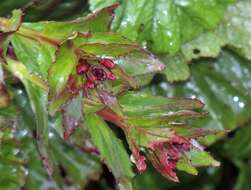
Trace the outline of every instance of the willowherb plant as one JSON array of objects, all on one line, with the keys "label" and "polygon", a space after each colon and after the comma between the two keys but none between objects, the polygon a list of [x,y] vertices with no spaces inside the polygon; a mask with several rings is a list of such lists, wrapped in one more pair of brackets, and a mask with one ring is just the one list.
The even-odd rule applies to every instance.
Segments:
[{"label": "willowherb plant", "polygon": [[[198,142],[198,138],[217,133],[219,131],[207,129],[187,127],[185,119],[204,117],[208,113],[199,111],[203,106],[202,102],[196,99],[182,98],[172,98],[155,96],[148,92],[141,90],[141,87],[148,83],[156,73],[165,69],[164,65],[148,51],[117,33],[110,32],[110,24],[113,17],[113,10],[118,6],[115,4],[82,18],[66,22],[58,22],[52,21],[29,23],[22,22],[23,12],[15,9],[11,18],[0,18],[0,55],[1,59],[0,82],[0,100],[1,130],[3,134],[9,134],[8,138],[0,135],[3,147],[7,143],[6,139],[15,140],[24,145],[27,141],[34,144],[39,156],[31,156],[26,146],[18,147],[20,153],[13,155],[12,161],[9,156],[4,156],[5,162],[12,164],[13,160],[20,160],[16,176],[29,179],[30,175],[37,170],[32,165],[31,157],[36,160],[40,160],[49,175],[49,178],[55,182],[54,186],[62,189],[70,183],[77,188],[84,186],[87,178],[96,179],[101,170],[97,157],[106,164],[114,176],[121,189],[131,189],[131,179],[134,175],[132,163],[136,165],[137,170],[142,173],[147,169],[146,160],[150,161],[153,166],[164,176],[173,181],[179,181],[175,171],[180,170],[195,175],[197,174],[196,166],[219,166],[218,162],[211,157]],[[130,149],[129,154],[113,130],[122,130]],[[17,184],[10,183],[11,188],[26,185],[27,189],[31,183],[24,184],[24,180],[20,180]],[[65,158],[70,155],[77,162],[78,166]],[[67,174],[67,180],[62,177],[62,170]],[[112,124],[118,128],[109,128]],[[78,174],[78,167],[83,167]],[[16,149],[16,145],[10,147]]]}]

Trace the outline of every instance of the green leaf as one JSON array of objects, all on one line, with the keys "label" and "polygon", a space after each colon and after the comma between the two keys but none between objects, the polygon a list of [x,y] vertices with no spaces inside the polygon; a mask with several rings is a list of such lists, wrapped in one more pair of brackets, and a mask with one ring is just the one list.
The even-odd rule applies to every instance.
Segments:
[{"label": "green leaf", "polygon": [[198,150],[194,148],[195,149],[190,150],[189,152],[185,153],[188,160],[190,160],[192,165],[197,167],[202,166],[219,166],[220,164],[219,162],[215,160],[212,156],[208,155],[210,154],[204,151]]},{"label": "green leaf", "polygon": [[117,58],[116,63],[117,64],[130,76],[134,78],[140,87],[141,86],[146,85],[153,77],[155,73],[162,71],[165,67],[161,61],[157,58],[153,56],[153,55],[143,51],[135,51],[133,52],[132,52],[128,55],[121,57]]},{"label": "green leaf", "polygon": [[34,87],[35,86],[41,89],[46,92],[48,91],[48,87],[46,83],[37,75],[30,73],[26,66],[22,63],[18,61],[14,60],[10,58],[6,58],[6,60],[8,64],[4,64],[4,67],[9,71],[15,76],[21,80],[24,84],[25,85],[29,83],[32,83]]},{"label": "green leaf", "polygon": [[166,76],[167,80],[171,82],[178,81],[182,81],[187,80],[190,76],[190,71],[189,67],[185,58],[181,53],[180,55],[170,56],[161,56],[161,58],[162,62],[166,64],[166,68],[163,72]]},{"label": "green leaf", "polygon": [[[66,189],[70,186],[78,189],[82,189],[86,185],[89,180],[96,179],[101,171],[100,165],[96,157],[84,152],[69,144],[62,140],[56,132],[55,130],[51,129],[49,133],[49,150],[49,154],[54,166],[53,180],[49,178],[49,177],[43,167],[41,160],[34,144],[34,139],[32,139],[31,132],[26,130],[32,130],[34,127],[35,120],[32,116],[32,111],[29,105],[28,99],[23,90],[19,89],[14,89],[15,94],[14,98],[15,98],[16,105],[20,110],[21,116],[22,117],[18,118],[19,123],[18,131],[16,135],[18,139],[21,143],[21,157],[24,158],[28,172],[28,175],[26,179],[25,188],[30,189],[39,189],[43,190],[45,185],[49,185],[50,188],[55,188]],[[57,119],[51,119],[49,125],[51,127],[55,127],[58,123]],[[65,172],[65,176],[61,176],[62,172],[63,171]],[[60,127],[62,128],[61,122]]]},{"label": "green leaf", "polygon": [[181,171],[183,171],[192,175],[197,175],[198,173],[197,169],[190,164],[184,161],[178,161],[177,165],[177,169]]},{"label": "green leaf", "polygon": [[251,136],[251,125],[249,124],[247,124],[237,130],[232,138],[226,138],[224,143],[220,149],[221,150],[220,152],[223,156],[227,156],[229,158],[234,161],[239,160],[247,159],[250,157],[251,153],[251,144],[250,140]]},{"label": "green leaf", "polygon": [[67,175],[73,186],[75,186],[77,190],[78,189],[84,188],[87,184],[89,180],[93,179],[97,179],[101,171],[101,165],[100,165],[95,157],[87,153],[81,152],[77,149],[71,145],[67,144],[62,140],[59,137],[56,133],[52,132],[54,136],[50,141],[51,148],[52,154],[54,158],[57,165],[61,165],[62,168],[66,171]]},{"label": "green leaf", "polygon": [[64,92],[63,91],[65,90],[68,79],[70,75],[74,70],[77,64],[78,60],[77,56],[75,52],[75,48],[70,43],[66,42],[67,43],[62,44],[58,52],[55,63],[50,67],[48,79],[50,90],[49,95],[51,100],[52,99],[56,99],[59,94]]},{"label": "green leaf", "polygon": [[81,17],[73,21],[64,22],[48,21],[39,22],[33,23],[24,23],[20,29],[22,33],[27,34],[33,35],[37,36],[42,35],[57,41],[63,41],[74,32],[89,32],[87,31],[96,32],[104,32],[109,31],[111,19],[112,19],[112,12],[117,6],[116,4],[109,7],[107,7],[93,14],[91,14],[85,17]]},{"label": "green leaf", "polygon": [[[182,51],[188,61],[194,58],[203,57],[215,57],[219,54],[221,47],[228,45],[235,48],[243,55],[250,60],[251,58],[250,50],[251,52],[250,38],[251,36],[249,26],[251,24],[250,17],[250,12],[251,2],[247,1],[241,1],[228,7],[222,22],[214,31],[205,33],[201,35],[197,38],[188,43],[183,45]],[[196,50],[197,52],[193,51]]]},{"label": "green leaf", "polygon": [[234,190],[247,190],[249,189],[251,184],[250,183],[251,171],[251,167],[249,163],[245,164],[244,163],[240,163],[239,165],[240,172],[238,176],[237,181],[234,187]]},{"label": "green leaf", "polygon": [[119,101],[125,113],[129,116],[142,116],[153,115],[157,116],[160,114],[164,114],[176,111],[183,110],[196,109],[201,108],[205,105],[200,101],[195,99],[173,98],[169,98],[158,96],[154,96],[148,93],[134,93],[130,92],[120,98]]},{"label": "green leaf", "polygon": [[91,8],[89,9],[93,11],[98,10],[111,5],[117,2],[115,1],[117,0],[104,0],[106,1],[102,0],[89,0],[90,7]]},{"label": "green leaf", "polygon": [[87,114],[86,117],[85,124],[88,128],[91,134],[92,140],[94,144],[98,149],[100,153],[101,157],[105,162],[113,173],[118,183],[122,183],[122,186],[128,183],[130,183],[130,178],[133,177],[133,173],[131,169],[131,163],[126,151],[121,142],[115,135],[102,119],[97,116],[93,114]]},{"label": "green leaf", "polygon": [[25,183],[25,175],[24,160],[17,155],[18,152],[20,152],[20,142],[15,138],[14,133],[15,129],[12,127],[14,127],[9,120],[4,117],[0,116],[0,186],[2,190],[18,189],[19,188]]},{"label": "green leaf", "polygon": [[[42,156],[46,159],[48,159],[48,113],[47,109],[48,101],[48,93],[47,86],[39,77],[28,72],[27,68],[20,62],[14,60],[9,58],[6,58],[7,62],[7,64],[5,64],[6,69],[10,72],[15,76],[19,78],[25,87],[26,90],[30,100],[32,110],[35,116],[35,128],[37,136],[37,143],[40,154]],[[49,173],[50,171],[51,173],[51,163],[48,163],[50,165],[46,166]]]},{"label": "green leaf", "polygon": [[45,78],[47,78],[48,70],[49,68],[52,64],[55,59],[55,56],[56,48],[52,46],[48,43],[36,41],[23,36],[16,33],[16,34],[12,35],[10,41],[14,48],[16,56],[17,56],[18,60],[22,62],[27,68],[30,72],[37,73],[44,77]]},{"label": "green leaf", "polygon": [[[216,0],[210,1],[197,1],[193,0],[185,1],[180,0],[176,1],[172,0],[168,1],[164,0],[142,0],[138,1],[126,0],[128,1],[123,0],[121,6],[117,11],[116,19],[113,24],[114,29],[121,33],[132,40],[136,40],[140,42],[146,42],[150,49],[157,53],[176,53],[180,48],[181,44],[188,40],[190,40],[197,35],[208,29],[215,28],[223,16],[226,5],[233,1],[228,1],[220,2]],[[90,5],[91,9],[99,8],[103,5],[105,6],[110,1],[105,1],[101,4],[94,0],[91,0]]]},{"label": "green leaf", "polygon": [[[228,51],[223,51],[219,57],[215,60],[202,60],[197,62],[197,64],[193,65],[191,69],[192,76],[190,80],[186,82],[173,85],[171,85],[165,81],[159,82],[157,86],[152,88],[156,89],[156,93],[161,95],[190,97],[201,99],[205,104],[205,110],[209,112],[209,115],[206,119],[193,121],[191,125],[198,127],[208,128],[221,130],[223,129],[232,130],[248,121],[251,117],[250,106],[250,83],[251,69],[249,61],[241,58],[232,52]],[[207,138],[205,143],[210,144],[216,141],[215,135]]]}]

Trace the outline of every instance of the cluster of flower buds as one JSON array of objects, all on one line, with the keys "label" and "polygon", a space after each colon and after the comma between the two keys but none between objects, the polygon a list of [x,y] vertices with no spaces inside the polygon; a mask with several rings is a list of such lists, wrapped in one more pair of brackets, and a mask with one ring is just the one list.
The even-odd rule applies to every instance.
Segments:
[{"label": "cluster of flower buds", "polygon": [[149,147],[152,152],[154,152],[153,156],[151,159],[153,165],[161,174],[170,179],[174,181],[178,181],[175,170],[176,169],[176,165],[179,160],[184,153],[189,151],[192,147],[191,143],[190,143],[189,139],[184,138],[176,135],[168,141],[166,142],[155,142],[151,143]]},{"label": "cluster of flower buds", "polygon": [[80,59],[78,64],[76,67],[76,71],[78,75],[83,75],[86,77],[86,81],[84,86],[88,88],[94,88],[97,82],[100,81],[111,80],[115,80],[116,78],[116,77],[112,72],[111,70],[115,68],[116,65],[115,64],[111,59],[101,59],[99,62],[99,64],[92,64],[88,63],[88,61],[84,59]]}]

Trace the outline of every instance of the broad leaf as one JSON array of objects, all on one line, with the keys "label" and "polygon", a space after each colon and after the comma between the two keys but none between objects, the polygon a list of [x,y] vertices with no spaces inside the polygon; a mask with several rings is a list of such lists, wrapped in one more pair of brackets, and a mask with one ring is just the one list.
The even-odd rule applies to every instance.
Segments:
[{"label": "broad leaf", "polygon": [[[122,5],[117,11],[115,22],[113,24],[114,29],[131,39],[141,42],[147,42],[147,46],[155,52],[160,53],[174,53],[178,51],[182,43],[193,38],[194,37],[205,30],[215,28],[223,16],[226,5],[233,1],[228,1],[220,2],[215,0],[211,1],[193,1],[195,0],[183,1],[180,0],[176,1],[172,0],[168,1],[162,0],[147,0],[135,1],[129,0],[127,1],[122,1]],[[102,3],[96,0],[90,0],[90,8],[93,10],[113,2],[111,1],[102,1]]]}]

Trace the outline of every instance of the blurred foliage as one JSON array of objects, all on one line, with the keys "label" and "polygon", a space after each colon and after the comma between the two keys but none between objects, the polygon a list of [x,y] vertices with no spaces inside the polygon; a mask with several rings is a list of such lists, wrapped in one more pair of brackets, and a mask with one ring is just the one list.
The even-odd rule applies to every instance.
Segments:
[{"label": "blurred foliage", "polygon": [[[153,51],[167,67],[163,72],[152,79],[153,75],[160,70],[161,62],[154,57],[137,53],[116,59],[116,63],[129,73],[130,78],[119,71],[113,71],[127,81],[129,86],[144,85],[143,91],[148,94],[167,96],[197,98],[205,102],[205,109],[210,114],[205,118],[199,118],[189,121],[189,125],[198,128],[221,130],[229,130],[228,134],[219,133],[198,139],[202,144],[211,146],[207,149],[222,163],[219,168],[200,169],[197,177],[178,172],[181,183],[173,183],[163,178],[150,166],[144,174],[136,175],[133,180],[134,189],[179,190],[185,189],[212,190],[220,189],[249,190],[251,177],[251,119],[250,101],[251,95],[250,36],[251,0],[207,0],[203,1],[189,0],[137,0],[89,0],[89,4],[84,0],[51,0],[47,1],[11,0],[2,0],[0,4],[0,16],[10,16],[13,9],[22,8],[25,12],[24,21],[67,20],[86,15],[91,11],[96,11],[119,1],[120,5],[115,11],[116,15],[112,25],[113,30]],[[51,64],[55,59],[55,47],[45,42],[28,39],[23,35],[14,34],[11,39],[17,57],[20,62],[9,60],[4,68],[21,80],[25,88],[8,74],[4,76],[7,81],[8,92],[0,91],[0,129],[0,189],[6,190],[19,188],[28,189],[84,189],[115,189],[114,181],[118,182],[121,189],[128,189],[132,186],[124,181],[133,176],[129,159],[123,145],[130,139],[122,134],[123,144],[114,134],[122,133],[117,128],[108,128],[106,123],[95,116],[89,117],[85,124],[89,130],[90,134],[82,127],[75,129],[69,118],[80,123],[83,118],[73,114],[74,118],[68,115],[81,111],[74,110],[81,101],[71,102],[66,109],[66,116],[56,113],[53,117],[46,112],[53,113],[70,98],[66,95],[62,96],[61,90],[66,87],[66,79],[73,73],[74,67],[70,62],[75,62],[73,51],[68,45],[62,46],[64,56],[57,60],[69,64],[62,73],[55,72],[63,68],[52,69]],[[92,26],[92,21],[88,26],[69,23],[47,23],[43,22],[25,23],[22,32],[27,34],[26,29],[35,30],[66,44],[64,40],[74,31],[86,31],[87,27],[97,32],[105,32],[103,23],[110,23],[103,14]],[[115,53],[124,54],[128,50],[121,45],[132,45],[130,41],[119,37],[94,34],[94,41],[81,41],[79,36],[75,34],[66,40],[73,42],[77,46],[97,55],[116,57]],[[164,104],[164,100],[143,101],[143,97],[124,101],[126,96],[119,99],[121,106],[127,111],[126,115],[133,126],[151,126],[156,116],[137,121],[134,116],[143,113],[148,114],[147,109],[156,111],[160,103]],[[97,158],[97,153],[90,141],[100,150],[101,158],[115,175],[114,180],[108,170],[103,168]],[[63,124],[66,120],[70,130],[76,130],[67,142],[63,140],[64,132]],[[103,106],[98,102],[97,108],[87,107],[97,100],[86,102],[88,114],[98,111]],[[48,74],[49,69],[49,87],[57,90],[47,97],[43,95],[48,89],[47,81],[44,81]],[[41,161],[41,153],[51,157],[43,165],[49,164],[46,172]],[[48,134],[40,144],[33,140],[37,133],[41,135]],[[51,165],[56,166],[53,178],[46,175]],[[115,92],[120,93],[124,86],[121,89],[117,83],[111,86]],[[116,103],[108,106],[119,113],[120,109]],[[65,82],[58,86],[58,81],[63,77]],[[5,103],[10,99],[14,101],[7,107]],[[48,98],[52,100],[48,111],[47,106]],[[4,81],[1,67],[0,82]],[[130,133],[141,138],[135,131]],[[145,137],[140,139],[140,143],[146,141]],[[101,43],[94,46],[89,43]],[[101,127],[97,130],[97,122]],[[152,67],[145,66],[152,63]],[[85,42],[85,46],[79,46]]]}]

